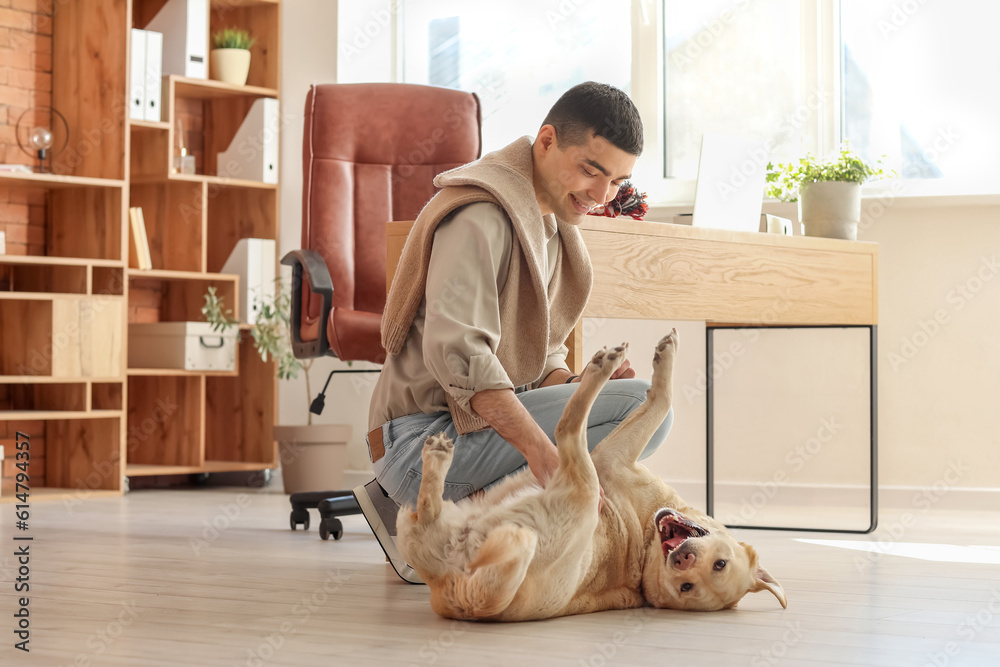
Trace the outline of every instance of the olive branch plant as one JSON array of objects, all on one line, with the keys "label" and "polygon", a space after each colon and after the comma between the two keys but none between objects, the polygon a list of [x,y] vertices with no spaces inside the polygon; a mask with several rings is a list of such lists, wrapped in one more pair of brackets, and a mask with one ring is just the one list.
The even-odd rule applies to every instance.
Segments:
[{"label": "olive branch plant", "polygon": [[[309,373],[313,360],[302,361],[294,357],[290,342],[290,312],[291,296],[281,288],[280,279],[276,279],[274,294],[265,296],[260,299],[260,312],[255,323],[250,326],[255,348],[265,363],[272,358],[277,365],[277,377],[282,380],[296,379],[300,370],[304,371],[307,399],[312,396]],[[222,333],[239,326],[239,322],[233,316],[232,310],[226,307],[223,296],[218,295],[215,286],[209,286],[204,297],[205,303],[200,310],[212,327],[213,331]],[[312,425],[312,412],[307,411],[307,424]]]}]

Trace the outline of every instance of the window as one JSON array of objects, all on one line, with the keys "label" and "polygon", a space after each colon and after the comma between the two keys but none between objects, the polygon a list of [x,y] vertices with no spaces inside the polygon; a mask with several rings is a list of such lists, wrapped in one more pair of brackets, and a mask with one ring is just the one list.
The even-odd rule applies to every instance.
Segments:
[{"label": "window", "polygon": [[843,134],[861,154],[871,160],[884,154],[904,179],[958,179],[974,183],[987,174],[996,179],[995,156],[983,149],[1000,147],[1000,86],[995,75],[1000,66],[1000,51],[991,45],[1000,15],[1000,5],[967,0],[942,3],[872,0],[841,3],[843,107]]},{"label": "window", "polygon": [[711,1],[665,0],[663,10],[665,145],[664,177],[693,180],[697,175],[702,134],[707,131],[746,136],[771,141],[771,159],[787,160],[800,153],[811,109],[803,106],[801,62],[799,0]]},{"label": "window", "polygon": [[631,76],[631,0],[508,0],[503,3],[478,3],[465,0],[404,0],[402,16],[402,81],[474,91],[480,98],[483,109],[484,152],[495,150],[526,134],[534,135],[551,106],[566,89],[587,80],[603,81],[629,92]]}]

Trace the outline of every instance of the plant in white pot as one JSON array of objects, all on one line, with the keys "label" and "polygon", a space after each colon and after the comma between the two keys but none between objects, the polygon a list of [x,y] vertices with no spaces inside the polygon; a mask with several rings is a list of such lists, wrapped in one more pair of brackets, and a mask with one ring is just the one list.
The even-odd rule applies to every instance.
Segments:
[{"label": "plant in white pot", "polygon": [[894,172],[884,169],[881,159],[872,166],[851,150],[845,142],[834,157],[821,160],[808,153],[796,162],[767,164],[767,195],[786,202],[799,202],[799,218],[807,235],[850,240],[856,240],[861,207],[861,186],[868,181],[894,176]]},{"label": "plant in white pot", "polygon": [[[305,425],[275,425],[273,433],[278,443],[284,489],[289,494],[304,491],[321,491],[341,488],[347,456],[347,445],[351,436],[351,425],[329,424],[316,425],[312,423],[313,412],[308,410]],[[255,347],[264,362],[273,359],[276,365],[278,379],[285,380],[297,378],[300,370],[304,370],[307,401],[312,396],[309,375],[313,359],[303,362],[295,358],[289,343],[290,297],[276,280],[274,296],[262,299],[257,320],[250,328]],[[202,313],[218,332],[239,324],[224,304],[223,298],[217,295],[214,287],[210,287],[206,294]]]},{"label": "plant in white pot", "polygon": [[248,31],[236,28],[225,28],[215,33],[212,38],[213,48],[210,53],[211,78],[235,85],[245,85],[248,77],[251,57],[250,49],[256,43],[256,39],[250,37]]}]

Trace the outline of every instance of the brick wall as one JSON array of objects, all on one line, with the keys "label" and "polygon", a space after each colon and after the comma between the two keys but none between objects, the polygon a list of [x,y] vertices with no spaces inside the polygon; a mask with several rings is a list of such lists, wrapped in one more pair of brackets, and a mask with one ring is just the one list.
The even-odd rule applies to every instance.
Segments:
[{"label": "brick wall", "polygon": [[[32,159],[18,148],[15,130],[16,122],[27,109],[52,104],[52,22],[53,0],[0,0],[0,163],[32,164]],[[44,245],[46,210],[46,199],[44,191],[0,186],[0,230],[6,233],[6,253],[41,255],[46,253]]]}]

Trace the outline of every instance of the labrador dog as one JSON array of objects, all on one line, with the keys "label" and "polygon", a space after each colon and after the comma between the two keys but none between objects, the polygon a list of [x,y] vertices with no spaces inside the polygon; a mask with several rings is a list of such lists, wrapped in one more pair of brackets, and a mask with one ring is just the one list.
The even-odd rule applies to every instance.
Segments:
[{"label": "labrador dog", "polygon": [[[754,547],[736,541],[721,523],[687,505],[673,490],[636,461],[671,406],[673,365],[678,343],[676,329],[659,342],[654,355],[652,383],[645,401],[588,455],[585,426],[594,399],[625,357],[627,345],[599,351],[588,364],[555,432],[560,466],[543,489],[529,469],[511,477],[477,497],[455,502],[443,500],[444,480],[453,456],[454,443],[441,433],[427,439],[422,450],[423,470],[416,508],[403,507],[397,517],[398,546],[402,556],[429,586],[433,611],[449,619],[519,621],[642,606],[705,611],[733,608],[746,593],[768,590],[786,607],[784,589],[759,563]],[[606,496],[598,513],[601,486]]]}]

